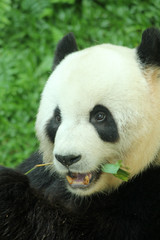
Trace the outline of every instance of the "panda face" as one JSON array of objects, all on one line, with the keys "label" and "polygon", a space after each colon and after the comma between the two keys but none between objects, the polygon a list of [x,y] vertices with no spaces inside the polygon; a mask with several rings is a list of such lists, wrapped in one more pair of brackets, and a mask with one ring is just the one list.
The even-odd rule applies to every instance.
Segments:
[{"label": "panda face", "polygon": [[[151,84],[146,78],[137,59],[137,50],[106,44],[96,46],[80,51],[75,51],[76,48],[74,43],[74,52],[67,56],[62,57],[61,61],[56,59],[58,63],[46,84],[43,92],[39,110],[37,117],[36,127],[37,135],[40,141],[40,150],[43,152],[44,162],[53,162],[53,169],[58,172],[60,176],[65,182],[68,190],[77,195],[90,195],[97,192],[110,191],[118,186],[123,182],[110,174],[102,173],[101,169],[104,164],[109,163],[114,163],[118,160],[123,160],[124,165],[129,167],[131,177],[137,174],[152,162],[158,151],[159,143],[158,145],[160,126],[155,130],[157,123],[156,119],[160,114],[156,107],[159,103],[160,97],[157,97]],[[149,142],[152,137],[152,143]]]}]

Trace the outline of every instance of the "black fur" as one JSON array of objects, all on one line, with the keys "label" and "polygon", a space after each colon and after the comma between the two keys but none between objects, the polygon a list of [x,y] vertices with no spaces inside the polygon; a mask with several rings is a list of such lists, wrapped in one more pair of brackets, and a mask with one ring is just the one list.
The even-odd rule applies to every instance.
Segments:
[{"label": "black fur", "polygon": [[70,33],[65,36],[64,36],[62,40],[60,40],[57,46],[54,57],[54,63],[53,68],[54,70],[56,66],[69,54],[74,52],[78,50],[75,38],[74,37],[73,33]]},{"label": "black fur", "polygon": [[160,31],[157,29],[153,28],[149,28],[143,32],[142,39],[140,46],[137,49],[137,53],[140,60],[142,64],[149,65],[155,65],[160,66]]},{"label": "black fur", "polygon": [[[101,105],[96,105],[90,113],[90,121],[93,125],[98,133],[100,137],[103,141],[112,142],[113,142],[117,141],[119,137],[117,125],[112,115],[109,110],[105,107]],[[99,113],[103,113],[107,116],[106,117],[103,121],[97,121],[96,116]]]},{"label": "black fur", "polygon": [[160,234],[160,168],[151,168],[144,172],[133,180],[120,186],[119,189],[108,195],[104,194],[100,194],[85,198],[76,198],[66,191],[64,181],[54,174],[49,173],[44,167],[37,168],[26,176],[19,172],[25,172],[36,164],[41,162],[42,156],[37,153],[20,166],[18,171],[13,170],[2,167],[0,169],[0,240],[7,240],[76,240],[145,240],[160,240]]}]

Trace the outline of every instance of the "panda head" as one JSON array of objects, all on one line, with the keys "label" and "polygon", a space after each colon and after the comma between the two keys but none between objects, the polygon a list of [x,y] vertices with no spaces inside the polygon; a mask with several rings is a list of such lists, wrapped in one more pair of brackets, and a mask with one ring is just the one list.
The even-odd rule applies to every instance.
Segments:
[{"label": "panda head", "polygon": [[69,34],[60,41],[55,52],[54,66],[54,70],[47,82],[43,91],[36,123],[36,130],[40,143],[40,148],[45,162],[53,162],[53,168],[65,182],[69,191],[77,195],[90,195],[94,193],[110,191],[118,187],[123,182],[111,174],[103,173],[101,169],[104,164],[109,163],[114,163],[119,160],[122,160],[124,165],[128,167],[131,178],[140,173],[151,164],[159,164],[158,156],[160,145],[160,45],[160,32],[156,29],[152,28],[146,30],[143,34],[141,43],[137,49],[130,49],[125,47],[108,44],[97,45],[80,51],[77,50],[77,46],[73,35]]}]

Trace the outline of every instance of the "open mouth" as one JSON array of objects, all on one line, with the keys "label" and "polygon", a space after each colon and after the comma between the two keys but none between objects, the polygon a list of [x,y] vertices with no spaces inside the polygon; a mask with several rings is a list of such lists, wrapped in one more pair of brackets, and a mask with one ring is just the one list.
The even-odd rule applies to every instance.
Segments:
[{"label": "open mouth", "polygon": [[69,184],[72,188],[87,188],[99,178],[100,174],[100,172],[96,172],[82,173],[77,173],[69,172],[66,177],[67,180]]}]

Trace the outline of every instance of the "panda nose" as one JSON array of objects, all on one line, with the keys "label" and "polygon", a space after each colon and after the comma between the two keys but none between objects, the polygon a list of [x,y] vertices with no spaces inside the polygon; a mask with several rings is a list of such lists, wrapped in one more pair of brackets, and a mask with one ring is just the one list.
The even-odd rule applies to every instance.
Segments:
[{"label": "panda nose", "polygon": [[55,154],[56,159],[62,164],[67,167],[77,162],[81,159],[81,155],[76,156],[74,155],[66,155],[66,156]]}]

